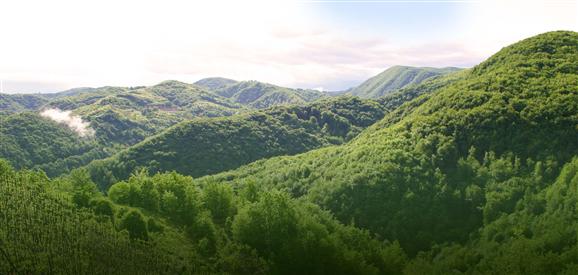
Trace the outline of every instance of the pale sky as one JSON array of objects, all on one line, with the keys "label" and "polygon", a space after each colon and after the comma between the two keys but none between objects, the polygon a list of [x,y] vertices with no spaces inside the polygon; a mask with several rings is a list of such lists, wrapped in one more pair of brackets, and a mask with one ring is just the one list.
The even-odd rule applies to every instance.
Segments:
[{"label": "pale sky", "polygon": [[257,0],[152,1],[12,0],[1,0],[0,5],[0,76],[4,92],[49,92],[81,87],[153,85],[167,79],[193,82],[204,77],[219,76],[242,80],[257,80],[290,87],[342,90],[353,86],[393,65],[470,67],[490,56],[502,47],[527,37],[551,30],[578,30],[578,0],[510,0],[440,1],[418,0],[373,1]]}]

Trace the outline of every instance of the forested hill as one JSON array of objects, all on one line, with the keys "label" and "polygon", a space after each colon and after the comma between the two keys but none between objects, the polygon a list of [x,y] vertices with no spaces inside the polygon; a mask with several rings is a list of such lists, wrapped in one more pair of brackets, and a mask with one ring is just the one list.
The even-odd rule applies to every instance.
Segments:
[{"label": "forested hill", "polygon": [[419,67],[399,66],[394,66],[367,80],[358,86],[345,93],[348,94],[365,98],[378,98],[398,89],[422,83],[427,80],[435,77],[444,75],[461,70],[461,69],[452,67],[442,68]]},{"label": "forested hill", "polygon": [[194,83],[194,84],[202,87],[211,91],[219,91],[237,83],[238,83],[238,81],[226,78],[218,77],[211,77],[209,78],[205,78],[198,81]]},{"label": "forested hill", "polygon": [[108,156],[93,138],[85,138],[81,137],[66,126],[58,123],[34,113],[24,112],[5,116],[0,116],[0,158],[9,159],[14,167],[21,169],[24,168],[41,168],[48,174],[52,176],[57,175],[62,169],[75,168],[86,164],[94,159]]},{"label": "forested hill", "polygon": [[196,177],[232,169],[259,159],[280,155],[290,155],[333,144],[340,144],[351,139],[364,129],[382,118],[386,110],[374,100],[363,100],[353,97],[341,97],[323,100],[303,106],[280,106],[262,111],[248,113],[224,118],[196,119],[179,124],[108,159],[93,162],[89,167],[95,181],[99,183],[105,191],[113,181],[127,179],[138,167],[145,168],[152,173],[163,171],[176,171],[182,174]]},{"label": "forested hill", "polygon": [[[440,248],[422,255],[413,268],[439,269],[446,274],[455,268],[471,272],[480,270],[491,273],[504,266],[525,271],[525,264],[543,270],[562,270],[574,262],[568,257],[577,251],[575,239],[577,226],[575,209],[565,209],[558,218],[548,217],[547,208],[559,209],[563,206],[547,206],[544,196],[555,196],[562,201],[570,199],[571,193],[553,193],[553,181],[575,182],[572,160],[578,153],[578,33],[561,31],[548,33],[527,39],[505,48],[448,85],[404,105],[346,145],[316,150],[293,157],[280,157],[254,163],[236,170],[205,179],[232,183],[242,186],[244,182],[258,182],[271,188],[280,188],[296,196],[302,196],[330,211],[342,222],[352,222],[390,240],[398,240],[410,255],[431,249],[435,244],[458,243],[439,252]],[[552,222],[551,226],[561,235],[549,235],[546,221]],[[555,268],[547,265],[554,260],[562,265]],[[509,258],[499,257],[511,253]]]},{"label": "forested hill", "polygon": [[7,94],[0,94],[0,115],[10,114],[14,113],[27,111],[32,110],[37,110],[49,101],[42,95],[38,94],[13,94],[15,95]]},{"label": "forested hill", "polygon": [[262,109],[279,105],[300,104],[300,105],[328,96],[325,94],[315,90],[293,89],[256,81],[242,81],[238,82],[233,80],[221,78],[207,78],[194,83],[212,91],[216,94],[230,99],[234,102],[253,108]]},{"label": "forested hill", "polygon": [[[86,169],[79,169],[50,181],[42,171],[16,170],[0,159],[0,274],[166,273],[171,274],[578,274],[578,142],[578,32],[560,31],[538,35],[510,45],[474,68],[439,77],[379,99],[380,104],[353,98],[339,98],[302,107],[280,107],[227,118],[197,119],[179,124],[136,146],[135,154],[111,165],[100,166],[101,178],[114,179],[117,169],[132,168],[141,156],[153,168],[147,158],[175,160],[177,166],[196,162],[190,147],[211,157],[238,152],[251,156],[260,140],[276,151],[275,142],[287,140],[290,146],[338,141],[341,145],[328,146],[292,156],[279,156],[257,161],[226,172],[195,179],[172,171],[148,176],[144,169],[111,186],[105,194],[99,191]],[[202,129],[218,130],[240,139],[227,139],[227,147],[212,145],[224,141]],[[337,127],[318,118],[317,112],[336,119]],[[349,131],[366,129],[350,140]],[[280,132],[289,135],[278,139],[270,138]],[[196,143],[211,146],[199,148]]]},{"label": "forested hill", "polygon": [[[67,91],[50,96],[41,95],[0,95],[0,102],[2,109],[0,116],[0,126],[3,137],[0,143],[0,157],[7,158],[16,168],[41,168],[51,176],[56,176],[94,160],[109,156],[112,153],[142,141],[145,137],[153,135],[176,123],[198,117],[226,116],[247,110],[242,106],[231,102],[227,99],[204,90],[194,85],[173,81],[167,81],[151,87],[121,87],[81,88]],[[50,114],[53,119],[65,120],[73,127],[81,122],[86,124],[86,130],[94,133],[89,140],[61,125],[39,116],[46,110],[51,110]]]}]

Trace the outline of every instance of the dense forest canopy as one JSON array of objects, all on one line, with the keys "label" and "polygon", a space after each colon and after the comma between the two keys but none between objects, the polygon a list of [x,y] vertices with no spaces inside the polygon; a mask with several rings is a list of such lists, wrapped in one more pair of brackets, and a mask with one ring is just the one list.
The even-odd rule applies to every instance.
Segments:
[{"label": "dense forest canopy", "polygon": [[[0,116],[1,155],[9,161],[0,161],[0,274],[45,273],[192,274],[574,274],[578,272],[578,215],[576,203],[578,180],[578,32],[560,31],[537,35],[509,46],[473,68],[436,76],[401,88],[374,100],[345,96],[312,101],[317,95],[305,90],[278,91],[258,96],[270,86],[257,82],[241,82],[220,78],[205,79],[194,85],[169,80],[153,87],[84,89],[46,99],[46,105],[68,110],[89,120],[96,131],[95,137],[81,138],[66,127],[33,113],[39,106],[10,103],[11,113]],[[271,98],[298,105],[265,107]],[[295,96],[304,101],[286,101]]]}]

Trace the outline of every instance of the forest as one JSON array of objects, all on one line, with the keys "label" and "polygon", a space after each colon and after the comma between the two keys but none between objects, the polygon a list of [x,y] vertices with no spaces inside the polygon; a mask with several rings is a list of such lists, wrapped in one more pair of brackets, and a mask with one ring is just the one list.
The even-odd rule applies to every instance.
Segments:
[{"label": "forest", "polygon": [[[67,91],[53,95],[1,95],[0,108],[0,274],[578,274],[578,32],[556,31],[534,36],[505,47],[472,69],[396,67],[369,80],[353,90],[332,95],[312,90],[291,89],[254,81],[238,81],[222,78],[208,78],[193,84],[170,81],[147,87],[108,87]],[[44,108],[66,109],[88,121],[95,134],[82,137],[66,126],[40,115]]]}]

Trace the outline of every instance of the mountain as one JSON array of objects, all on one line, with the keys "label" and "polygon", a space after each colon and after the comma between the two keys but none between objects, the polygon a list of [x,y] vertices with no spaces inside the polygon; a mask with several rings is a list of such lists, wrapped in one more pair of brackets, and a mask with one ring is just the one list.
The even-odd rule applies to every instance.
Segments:
[{"label": "mountain", "polygon": [[292,89],[256,81],[242,81],[238,82],[231,80],[219,78],[210,78],[198,81],[197,83],[204,87],[208,88],[216,94],[228,98],[234,102],[253,108],[262,109],[278,105],[302,104],[313,101],[326,96],[324,93],[314,90]]},{"label": "mountain", "polygon": [[[262,159],[229,171],[198,178],[167,172],[148,175],[146,170],[138,170],[125,180],[115,183],[103,195],[91,180],[88,169],[78,169],[51,181],[42,171],[16,170],[0,159],[0,240],[0,274],[68,273],[303,274],[576,274],[578,270],[578,211],[577,207],[578,153],[578,32],[558,31],[535,36],[506,47],[474,68],[436,78],[401,89],[376,101],[353,98],[334,98],[304,106],[279,107],[225,118],[204,118],[178,124],[139,144],[146,160],[156,148],[163,148],[154,158],[166,158],[176,165],[197,164],[194,157],[179,158],[178,143],[185,152],[190,147],[206,155],[215,150],[223,150],[214,155],[250,156],[256,148],[277,148],[254,140],[277,141],[270,133],[305,132],[330,141],[323,129],[342,129],[328,124],[319,131],[319,118],[306,112],[312,105],[345,107],[325,110],[354,124],[361,122],[360,133],[344,139],[338,130],[339,143],[299,154]],[[101,177],[114,178],[115,169],[131,168],[131,158],[113,164],[113,168],[102,166]],[[383,111],[383,119],[371,115],[373,109]],[[229,138],[221,139],[210,130],[222,131]],[[290,135],[289,142],[301,140],[304,135]],[[371,106],[360,114],[354,106]],[[198,141],[209,148],[193,147]],[[272,122],[260,124],[261,118]]]},{"label": "mountain", "polygon": [[[166,81],[157,85],[148,87],[116,87],[82,88],[65,91],[49,97],[37,95],[0,95],[0,101],[4,104],[1,110],[7,114],[0,116],[2,123],[1,131],[3,136],[0,157],[10,160],[16,168],[41,168],[52,177],[86,164],[92,160],[102,158],[136,143],[176,123],[198,117],[228,116],[244,110],[242,106],[231,102],[227,99],[204,90],[195,85],[172,81]],[[41,113],[45,110],[49,110],[55,119],[67,119],[73,128],[80,122],[86,123],[86,130],[95,134],[89,138],[82,138],[80,134],[36,114],[7,115],[16,112],[32,111]]]},{"label": "mountain", "polygon": [[198,81],[193,84],[200,86],[204,88],[212,91],[221,90],[227,87],[235,84],[239,82],[238,81],[230,79],[219,77],[214,77],[210,78],[205,78]]},{"label": "mountain", "polygon": [[52,176],[62,172],[66,171],[70,168],[75,168],[85,164],[94,159],[108,156],[99,147],[93,139],[83,138],[65,126],[34,113],[23,112],[6,116],[0,116],[0,139],[3,143],[0,147],[0,158],[9,159],[16,168],[41,168],[48,174]]},{"label": "mountain", "polygon": [[[296,156],[286,156],[259,161],[232,171],[205,178],[199,181],[217,181],[241,187],[248,182],[257,182],[270,188],[286,190],[295,196],[304,198],[330,211],[342,222],[355,224],[390,240],[397,240],[410,255],[429,250],[436,244],[453,243],[459,246],[448,246],[443,253],[453,253],[443,264],[454,265],[466,254],[474,258],[455,269],[492,273],[492,269],[507,264],[523,270],[525,262],[545,264],[537,270],[548,270],[548,256],[570,265],[569,255],[578,251],[574,239],[576,232],[575,211],[566,209],[563,217],[551,218],[551,226],[565,231],[561,236],[547,230],[546,223],[538,222],[546,218],[544,196],[554,196],[550,190],[554,181],[573,182],[572,159],[578,156],[578,92],[578,33],[561,31],[548,33],[527,39],[505,48],[484,62],[430,93],[418,97],[390,113],[347,144],[315,150]],[[422,256],[421,261],[429,261],[433,268],[445,268],[437,265],[436,250]],[[460,251],[481,242],[487,251]],[[520,214],[526,219],[521,229],[509,221],[521,219]],[[563,202],[570,194],[556,193]],[[507,253],[511,258],[501,258],[496,253]],[[476,232],[489,234],[482,239]],[[421,85],[436,85],[434,80]]]},{"label": "mountain", "polygon": [[106,143],[116,143],[126,145],[135,144],[146,137],[178,122],[196,117],[210,117],[231,115],[241,110],[241,106],[230,102],[226,99],[203,90],[194,85],[175,81],[166,81],[154,86],[130,88],[120,87],[103,87],[90,92],[76,93],[70,96],[55,99],[47,104],[46,108],[58,108],[64,110],[73,110],[73,113],[81,116],[90,122],[96,133],[97,138]]},{"label": "mountain", "polygon": [[452,67],[442,68],[419,67],[399,66],[393,66],[381,73],[367,80],[358,86],[346,92],[348,94],[365,98],[378,98],[383,96],[392,91],[412,85],[419,84],[434,77],[440,76],[461,70],[461,69]]},{"label": "mountain", "polygon": [[[140,167],[146,168],[152,173],[167,171],[176,171],[182,174],[196,177],[232,169],[259,159],[280,155],[290,155],[333,144],[340,144],[353,138],[365,128],[382,118],[385,112],[381,105],[372,100],[363,100],[352,97],[342,97],[322,100],[303,106],[279,106],[263,111],[251,112],[229,117],[196,119],[180,123],[155,136],[127,149],[106,160],[96,161],[89,166],[93,178],[105,191],[110,184],[117,180],[125,180]],[[103,171],[112,172],[112,175],[104,175]]]},{"label": "mountain", "polygon": [[48,102],[48,100],[43,96],[39,94],[0,94],[0,115],[11,114],[20,112],[36,110]]}]

